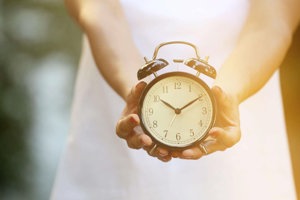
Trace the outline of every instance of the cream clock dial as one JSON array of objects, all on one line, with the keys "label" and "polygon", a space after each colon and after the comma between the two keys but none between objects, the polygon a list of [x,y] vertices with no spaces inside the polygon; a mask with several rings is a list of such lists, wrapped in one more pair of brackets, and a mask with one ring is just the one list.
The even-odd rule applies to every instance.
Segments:
[{"label": "cream clock dial", "polygon": [[157,144],[171,148],[184,148],[196,144],[204,139],[214,123],[215,117],[215,112],[214,99],[208,86],[204,82],[194,75],[183,72],[171,72],[159,76],[149,83],[144,91],[140,100],[139,114],[142,121],[141,125],[143,129]]}]

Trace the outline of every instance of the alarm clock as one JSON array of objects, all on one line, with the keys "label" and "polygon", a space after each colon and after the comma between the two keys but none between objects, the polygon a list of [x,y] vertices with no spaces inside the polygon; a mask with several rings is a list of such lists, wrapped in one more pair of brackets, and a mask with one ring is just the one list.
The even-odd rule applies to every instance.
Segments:
[{"label": "alarm clock", "polygon": [[[198,75],[203,74],[211,78],[215,79],[216,75],[216,70],[212,66],[208,64],[208,57],[201,59],[199,55],[197,47],[192,43],[181,41],[172,41],[163,43],[157,46],[154,52],[152,60],[148,61],[145,57],[146,64],[137,72],[138,80],[144,79],[146,76],[154,75],[154,79],[146,86],[140,98],[138,108],[138,114],[141,120],[141,126],[144,132],[152,138],[154,145],[150,151],[150,155],[158,145],[170,150],[182,150],[201,143],[206,138],[207,134],[214,124],[216,113],[215,99],[208,85]],[[180,59],[173,59],[173,63],[179,64],[193,69],[194,74],[182,71],[172,71],[158,75],[158,71],[168,66],[172,69],[172,65],[166,60],[161,58],[157,58],[158,51],[162,46],[177,44],[187,45],[193,48],[196,55],[194,58]]]}]

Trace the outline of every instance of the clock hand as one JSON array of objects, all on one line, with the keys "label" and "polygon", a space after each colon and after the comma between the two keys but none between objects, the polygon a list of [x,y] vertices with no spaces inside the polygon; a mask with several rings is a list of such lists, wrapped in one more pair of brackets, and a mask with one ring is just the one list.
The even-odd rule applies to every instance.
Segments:
[{"label": "clock hand", "polygon": [[175,114],[169,124],[169,128],[171,127],[174,121],[178,114],[180,114],[182,110],[191,105],[199,99],[202,97],[200,96],[195,99],[191,101],[184,106],[183,107],[174,109],[175,108],[163,100],[161,98],[161,101],[169,107],[171,107],[175,112]]},{"label": "clock hand", "polygon": [[171,127],[177,115],[176,112],[172,119],[170,123],[169,124],[169,129]]},{"label": "clock hand", "polygon": [[195,102],[200,98],[202,97],[197,97],[197,98],[191,101],[184,106],[179,109],[181,111],[191,105]]},{"label": "clock hand", "polygon": [[177,109],[172,106],[172,105],[161,99],[160,98],[161,102],[162,102],[167,106],[173,110],[175,111]]},{"label": "clock hand", "polygon": [[181,113],[181,109],[177,108],[175,108],[171,105],[165,101],[161,99],[160,99],[164,104],[170,108],[175,111],[175,114],[180,114]]}]

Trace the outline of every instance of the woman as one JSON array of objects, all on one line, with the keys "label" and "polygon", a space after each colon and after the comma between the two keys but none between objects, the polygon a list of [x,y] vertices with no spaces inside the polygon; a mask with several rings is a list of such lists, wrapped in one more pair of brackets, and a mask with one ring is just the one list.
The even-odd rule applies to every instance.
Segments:
[{"label": "woman", "polygon": [[[82,0],[67,0],[66,3],[72,16],[78,21],[85,33],[83,51],[76,89],[73,112],[71,131],[66,151],[59,170],[52,197],[54,199],[218,199],[296,199],[295,195],[288,151],[286,140],[278,80],[276,72],[290,44],[293,32],[299,21],[299,2],[282,0],[277,1],[265,0],[242,1],[232,0],[214,2],[206,0],[141,1],[127,0],[118,1]],[[217,101],[218,110],[216,123],[209,133],[216,141],[212,143],[204,142],[205,152],[197,146],[181,152],[171,152],[158,147],[151,157],[141,150],[137,151],[131,149],[143,149],[149,152],[152,146],[152,140],[139,129],[139,119],[135,112],[138,99],[145,85],[143,82],[136,85],[136,72],[143,64],[143,55],[151,56],[155,46],[160,43],[174,40],[182,40],[194,43],[203,54],[212,56],[210,63],[218,69],[218,75],[212,89]],[[122,108],[122,101],[113,91],[127,102],[121,118],[117,120]],[[114,135],[115,123],[118,136],[125,139],[129,148]],[[228,149],[238,142],[241,136],[243,130],[243,139],[234,148]],[[173,50],[169,50],[164,56],[172,55]],[[227,149],[225,153],[213,153]],[[259,94],[251,96],[259,90]],[[183,51],[182,56],[188,56]],[[193,162],[187,159],[198,160]]]}]

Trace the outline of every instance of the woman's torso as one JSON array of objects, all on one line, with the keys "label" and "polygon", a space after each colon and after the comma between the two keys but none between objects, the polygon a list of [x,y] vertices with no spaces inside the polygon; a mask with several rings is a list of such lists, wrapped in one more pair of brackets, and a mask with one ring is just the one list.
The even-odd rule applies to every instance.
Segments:
[{"label": "woman's torso", "polygon": [[[116,137],[114,127],[124,105],[122,101],[110,88],[99,74],[93,61],[87,41],[85,40],[83,54],[76,87],[72,118],[71,133],[64,158],[60,167],[53,195],[54,199],[61,197],[62,192],[68,200],[75,196],[75,199],[140,199],[144,200],[151,199],[225,199],[236,200],[257,199],[295,199],[293,190],[291,174],[284,130],[280,98],[264,110],[277,109],[278,117],[274,119],[278,124],[274,126],[273,122],[261,123],[254,122],[258,115],[266,119],[269,115],[261,115],[261,107],[256,105],[264,98],[278,98],[279,93],[277,77],[273,78],[270,84],[260,94],[241,107],[242,128],[244,136],[241,142],[233,148],[225,152],[213,154],[197,161],[188,161],[175,159],[168,163],[163,163],[154,158],[148,156],[143,150],[138,151],[127,148],[125,142]],[[210,63],[218,69],[230,53],[236,42],[247,16],[249,6],[246,0],[233,0],[221,1],[203,0],[169,1],[155,0],[149,1],[121,0],[136,44],[142,54],[148,57],[152,56],[154,48],[161,42],[176,40],[182,40],[191,42],[198,46],[201,56],[210,56]],[[181,56],[190,56],[190,52],[186,53],[184,49],[172,47],[163,49],[160,56],[164,57]],[[273,141],[269,140],[270,145],[265,142],[269,137],[265,130],[270,130],[268,126],[272,126],[276,132],[272,135]],[[274,158],[272,146],[278,145],[279,156]]]}]

